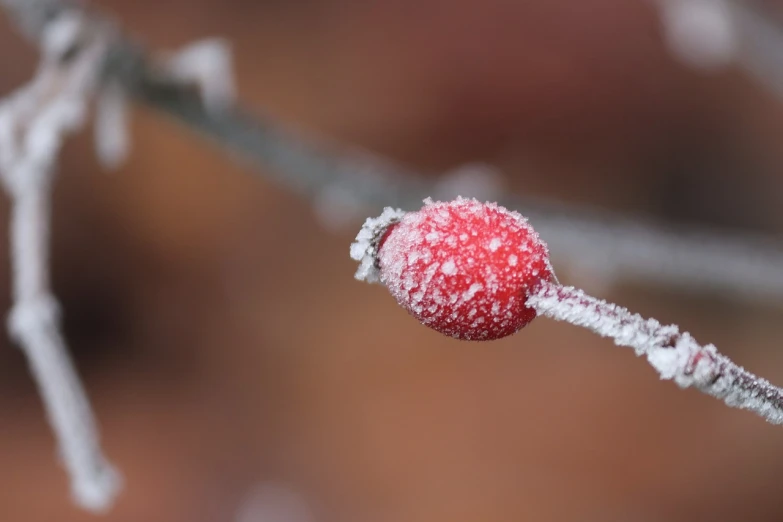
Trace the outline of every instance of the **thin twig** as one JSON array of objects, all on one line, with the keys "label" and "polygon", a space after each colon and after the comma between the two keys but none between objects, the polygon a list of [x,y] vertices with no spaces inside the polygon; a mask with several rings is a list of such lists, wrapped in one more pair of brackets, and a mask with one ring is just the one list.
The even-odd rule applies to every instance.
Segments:
[{"label": "thin twig", "polygon": [[[8,322],[9,332],[25,352],[51,424],[57,437],[60,455],[71,479],[73,495],[81,506],[94,511],[104,511],[110,506],[120,486],[119,475],[102,455],[98,433],[88,400],[70,358],[59,328],[58,305],[51,291],[48,270],[51,183],[55,173],[57,155],[64,137],[82,126],[87,101],[96,85],[106,46],[106,33],[93,31],[94,27],[84,26],[81,19],[63,12],[51,21],[41,36],[44,52],[37,74],[30,83],[2,101],[0,105],[0,171],[5,188],[12,200],[11,225],[11,240],[14,304]],[[74,45],[80,46],[76,52],[70,52]]]},{"label": "thin twig", "polygon": [[738,366],[725,356],[719,353],[713,345],[699,345],[688,332],[680,332],[676,325],[663,325],[654,319],[645,319],[621,307],[590,296],[580,290],[551,283],[544,283],[537,292],[528,297],[527,304],[542,315],[585,328],[605,337],[612,338],[617,345],[633,348],[638,356],[645,356],[649,362],[658,372],[662,379],[673,380],[681,387],[693,387],[707,394],[723,400],[727,405],[754,412],[774,424],[783,424],[783,390]]}]

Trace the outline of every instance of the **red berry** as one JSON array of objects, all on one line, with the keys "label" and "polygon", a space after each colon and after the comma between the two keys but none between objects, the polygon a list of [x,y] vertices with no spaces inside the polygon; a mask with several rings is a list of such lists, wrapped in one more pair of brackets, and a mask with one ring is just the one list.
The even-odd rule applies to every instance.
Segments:
[{"label": "red berry", "polygon": [[376,260],[381,280],[400,304],[425,325],[452,337],[468,340],[486,340],[497,339],[513,334],[535,318],[536,312],[526,306],[527,295],[542,281],[552,277],[547,248],[523,216],[495,204],[460,198],[448,203],[427,201],[420,211],[395,216],[378,242]]}]

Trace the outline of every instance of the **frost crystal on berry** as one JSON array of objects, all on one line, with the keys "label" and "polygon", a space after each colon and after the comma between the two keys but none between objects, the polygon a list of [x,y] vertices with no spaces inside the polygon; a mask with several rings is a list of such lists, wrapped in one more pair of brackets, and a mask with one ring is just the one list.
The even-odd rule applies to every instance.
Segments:
[{"label": "frost crystal on berry", "polygon": [[[532,320],[537,313],[526,305],[527,297],[541,282],[552,277],[547,248],[523,216],[492,203],[482,203],[473,199],[460,198],[451,202],[434,202],[428,199],[421,210],[394,217],[397,222],[386,225],[386,229],[367,230],[376,223],[369,219],[352,248],[352,257],[362,261],[358,274],[367,280],[379,278],[388,288],[399,304],[424,324],[454,338],[469,340],[491,340],[513,334]],[[371,244],[363,256],[358,256],[362,245],[366,245],[375,238],[375,247]]]}]

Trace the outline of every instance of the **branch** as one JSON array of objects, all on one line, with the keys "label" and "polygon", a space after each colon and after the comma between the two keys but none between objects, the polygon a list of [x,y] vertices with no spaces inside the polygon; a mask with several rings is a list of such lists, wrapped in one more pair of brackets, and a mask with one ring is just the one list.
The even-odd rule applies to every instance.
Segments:
[{"label": "branch", "polygon": [[81,23],[81,19],[63,11],[51,21],[40,37],[44,54],[36,75],[30,83],[0,103],[0,172],[4,186],[12,200],[11,241],[14,305],[8,320],[8,331],[25,352],[51,424],[57,437],[61,458],[71,478],[73,495],[81,506],[94,511],[104,511],[110,506],[120,486],[119,475],[101,454],[98,433],[88,400],[71,361],[59,327],[58,306],[50,288],[48,268],[51,182],[54,176],[57,157],[63,138],[83,125],[87,102],[96,85],[106,46],[107,33]]},{"label": "branch", "polygon": [[545,282],[538,291],[528,297],[527,304],[542,315],[588,329],[602,336],[613,339],[616,345],[633,348],[637,356],[646,356],[648,361],[658,372],[662,379],[673,380],[682,388],[693,387],[707,394],[723,400],[727,405],[754,412],[774,424],[783,424],[783,390],[738,366],[725,356],[720,354],[713,345],[699,345],[688,332],[680,332],[676,325],[662,325],[654,319],[645,319],[621,307],[590,296],[578,289]]}]

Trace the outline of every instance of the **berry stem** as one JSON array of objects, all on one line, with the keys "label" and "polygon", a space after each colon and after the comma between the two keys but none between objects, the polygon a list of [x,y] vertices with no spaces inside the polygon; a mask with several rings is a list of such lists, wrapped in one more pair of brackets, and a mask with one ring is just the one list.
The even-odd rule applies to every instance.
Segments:
[{"label": "berry stem", "polygon": [[638,356],[646,356],[648,361],[658,372],[662,379],[673,380],[681,387],[694,387],[707,394],[723,400],[729,406],[752,411],[774,424],[783,424],[783,390],[737,365],[710,344],[703,346],[697,343],[689,333],[680,331],[676,325],[663,325],[654,319],[646,319],[622,307],[590,296],[578,289],[549,282],[542,282],[537,291],[528,296],[527,305],[541,315],[588,329],[602,336],[613,339],[616,345],[633,348]]}]

